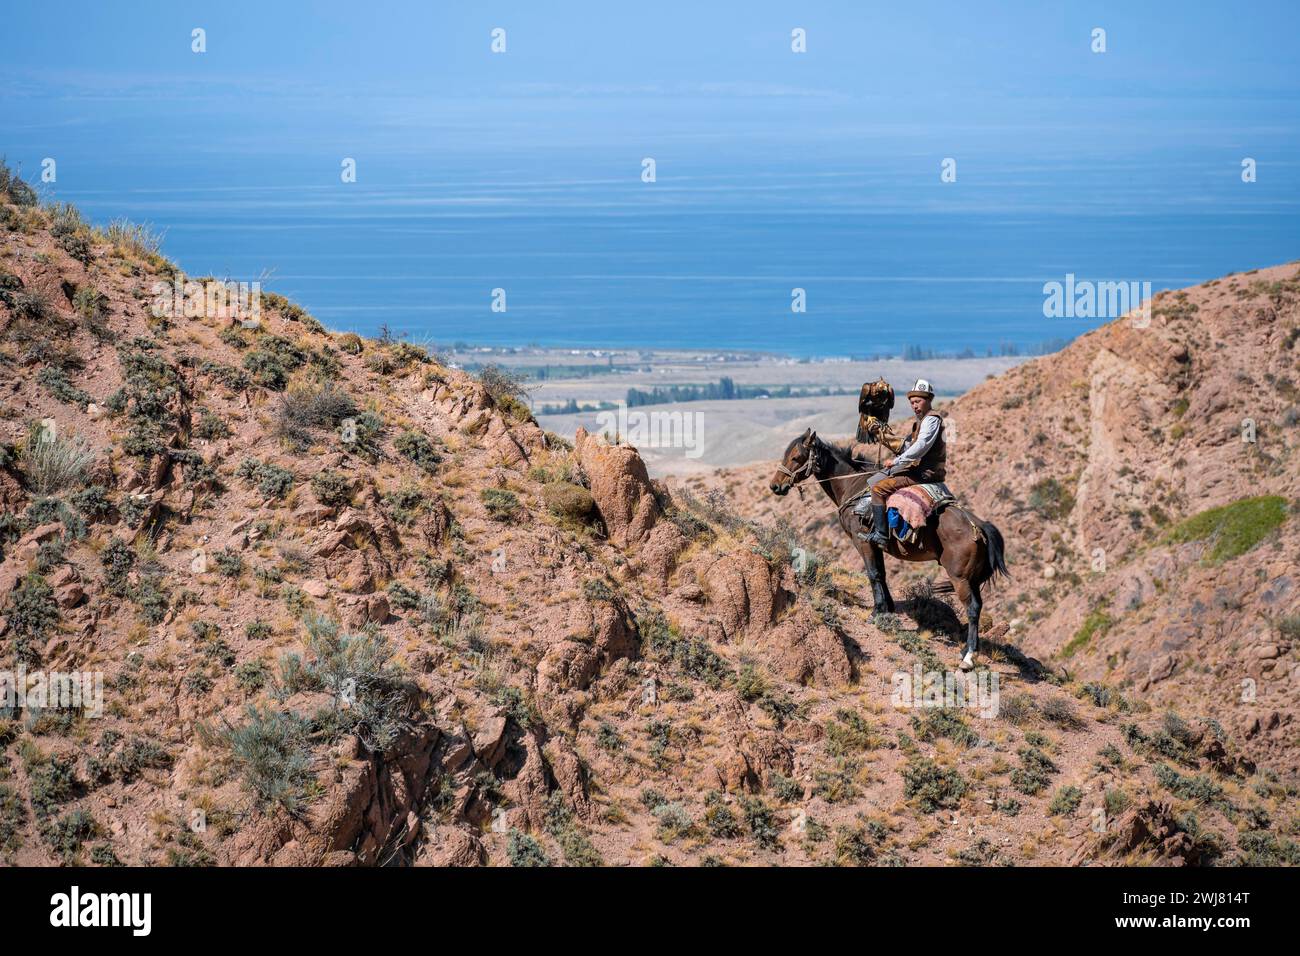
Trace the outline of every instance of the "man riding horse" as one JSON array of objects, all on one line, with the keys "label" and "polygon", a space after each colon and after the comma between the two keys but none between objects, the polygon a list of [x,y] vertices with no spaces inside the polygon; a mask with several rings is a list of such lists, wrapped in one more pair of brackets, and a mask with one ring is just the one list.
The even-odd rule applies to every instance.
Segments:
[{"label": "man riding horse", "polygon": [[883,470],[877,472],[868,479],[869,495],[863,495],[854,508],[855,515],[865,523],[870,508],[871,520],[871,535],[859,534],[860,538],[883,549],[889,545],[889,530],[886,515],[886,503],[890,495],[903,488],[923,483],[944,481],[946,471],[946,446],[943,417],[932,411],[934,392],[929,381],[920,378],[906,395],[916,417],[905,439],[898,439],[882,421],[873,419],[866,426],[872,439],[897,452],[896,457],[885,459]]}]

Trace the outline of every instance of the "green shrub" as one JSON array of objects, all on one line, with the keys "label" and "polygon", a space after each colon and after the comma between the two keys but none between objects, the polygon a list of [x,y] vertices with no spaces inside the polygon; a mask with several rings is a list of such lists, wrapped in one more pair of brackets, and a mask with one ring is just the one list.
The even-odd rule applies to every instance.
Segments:
[{"label": "green shrub", "polygon": [[205,361],[199,367],[200,373],[211,377],[224,386],[235,392],[241,392],[247,390],[252,384],[250,377],[244,372],[234,367],[215,362]]},{"label": "green shrub", "polygon": [[870,824],[860,828],[840,827],[837,832],[835,842],[835,863],[839,866],[869,866],[876,860],[880,843],[885,839],[884,828],[879,824]]},{"label": "green shrub", "polygon": [[1048,520],[1057,520],[1065,518],[1073,509],[1075,502],[1074,496],[1069,489],[1053,478],[1043,478],[1030,487],[1029,508]]},{"label": "green shrub", "polygon": [[33,188],[11,170],[4,161],[0,158],[0,193],[4,194],[10,202],[17,206],[24,207],[32,207],[38,205],[39,199]]},{"label": "green shrub", "polygon": [[836,709],[833,719],[826,724],[825,730],[826,750],[833,757],[854,756],[880,746],[880,738],[867,721],[856,711],[846,708]]},{"label": "green shrub", "polygon": [[923,813],[933,813],[942,808],[955,808],[968,789],[968,784],[956,771],[942,768],[929,759],[914,756],[903,770],[905,798],[916,800],[919,808]]},{"label": "green shrub", "polygon": [[729,839],[740,835],[741,829],[738,819],[724,801],[721,794],[716,791],[710,791],[705,798],[706,810],[704,816],[704,824],[711,836],[720,839]]},{"label": "green shrub", "polygon": [[594,867],[604,865],[601,856],[588,837],[578,825],[571,810],[565,803],[560,791],[554,791],[547,797],[546,828],[559,845],[566,865],[576,867]]},{"label": "green shrub", "polygon": [[596,510],[594,498],[588,490],[579,485],[561,481],[546,483],[542,489],[542,500],[550,512],[560,517],[582,522],[592,517]]},{"label": "green shrub", "polygon": [[593,603],[615,603],[618,599],[617,593],[605,578],[592,578],[585,581],[583,587],[584,598]]},{"label": "green shrub", "polygon": [[597,732],[597,746],[609,753],[616,753],[624,748],[624,741],[614,726],[606,721],[600,721]]},{"label": "green shrub", "polygon": [[82,389],[73,384],[64,370],[56,366],[47,366],[37,375],[37,381],[58,400],[73,405],[84,406],[91,401],[91,396]]},{"label": "green shrub", "polygon": [[286,497],[292,488],[295,480],[292,472],[271,463],[264,463],[252,458],[246,458],[241,461],[235,476],[255,484],[259,493],[268,498],[279,499]]},{"label": "green shrub", "polygon": [[156,741],[136,735],[124,741],[116,731],[107,731],[101,738],[97,752],[87,760],[88,775],[92,781],[99,783],[115,780],[126,783],[132,782],[146,769],[169,769],[173,764],[173,757]]},{"label": "green shrub", "polygon": [[119,596],[125,596],[127,588],[127,576],[135,565],[136,554],[126,542],[112,536],[100,554],[100,559],[105,571],[106,583],[110,592]]},{"label": "green shrub", "polygon": [[976,746],[980,740],[979,735],[971,730],[960,713],[947,709],[930,709],[925,711],[923,717],[913,716],[912,726],[918,740],[932,742],[941,737],[947,738],[964,747]]},{"label": "green shrub", "polygon": [[47,819],[55,813],[59,805],[74,798],[82,786],[75,773],[75,758],[69,759],[53,756],[45,756],[38,751],[26,761],[32,807],[38,819]]},{"label": "green shrub", "polygon": [[1155,766],[1154,770],[1158,782],[1177,797],[1206,804],[1224,804],[1224,789],[1206,775],[1181,775],[1163,763]]},{"label": "green shrub", "polygon": [[225,577],[238,577],[244,570],[244,561],[239,552],[225,548],[213,554],[214,562],[219,572]]},{"label": "green shrub", "polygon": [[657,821],[657,838],[665,843],[672,843],[693,833],[696,826],[689,813],[681,803],[673,801],[667,801],[657,805],[651,810],[651,814]]},{"label": "green shrub", "polygon": [[743,701],[752,702],[762,697],[768,689],[766,680],[753,662],[747,661],[742,663],[737,673],[735,689]]},{"label": "green shrub", "polygon": [[26,806],[21,796],[8,784],[0,783],[0,858],[12,865],[14,854],[21,848],[23,841],[23,833],[27,818]]},{"label": "green shrub", "polygon": [[1025,747],[1017,751],[1022,761],[1022,767],[1013,771],[1010,778],[1013,787],[1018,791],[1031,796],[1041,792],[1049,783],[1049,775],[1058,772],[1058,768],[1045,753],[1036,747]]},{"label": "green shrub", "polygon": [[413,431],[405,431],[394,440],[394,447],[397,452],[414,463],[425,472],[433,474],[442,459],[433,442],[421,433]]},{"label": "green shrub", "polygon": [[1049,805],[1048,811],[1049,815],[1063,815],[1068,816],[1074,814],[1082,802],[1083,792],[1077,787],[1068,784],[1057,791]]},{"label": "green shrub", "polygon": [[1172,543],[1209,540],[1210,546],[1203,560],[1208,565],[1217,565],[1247,552],[1273,533],[1284,523],[1287,517],[1287,503],[1285,498],[1273,495],[1241,499],[1226,505],[1206,510],[1182,521],[1167,533],[1166,540]]},{"label": "green shrub", "polygon": [[107,489],[101,485],[96,484],[87,486],[73,494],[70,499],[72,506],[85,517],[92,520],[103,518],[111,512],[112,506],[107,494]]},{"label": "green shrub", "polygon": [[380,453],[382,440],[386,429],[383,419],[376,412],[366,411],[356,416],[353,420],[354,429],[350,438],[341,439],[344,448],[368,461],[375,461]]},{"label": "green shrub", "polygon": [[254,693],[263,688],[271,676],[269,666],[262,658],[243,662],[234,671],[237,685],[246,693]]},{"label": "green shrub", "polygon": [[487,510],[489,517],[495,520],[504,522],[515,520],[521,504],[514,492],[505,489],[487,488],[480,491],[480,497]]},{"label": "green shrub", "polygon": [[385,508],[394,521],[400,526],[411,527],[420,515],[428,511],[430,504],[429,495],[419,488],[412,486],[404,486],[385,493],[381,499]]},{"label": "green shrub", "polygon": [[774,849],[778,847],[779,828],[772,810],[760,799],[756,797],[741,796],[740,800],[742,812],[751,837],[763,849]]},{"label": "green shrub", "polygon": [[423,596],[416,590],[398,581],[391,581],[387,588],[390,604],[398,610],[414,610],[420,608],[423,602]]},{"label": "green shrub", "polygon": [[[336,623],[324,618],[312,618],[306,622],[311,660],[298,668],[299,689],[321,689],[335,696],[334,726],[339,734],[354,734],[370,752],[383,753],[410,727],[413,688],[403,672],[393,663],[391,646],[382,635],[365,633],[354,635],[342,633]],[[289,693],[296,688],[285,687]]]},{"label": "green shrub", "polygon": [[231,430],[225,421],[209,410],[205,409],[201,411],[198,424],[194,427],[194,436],[199,439],[209,441],[216,441],[227,437],[231,434]]},{"label": "green shrub", "polygon": [[83,845],[101,835],[102,828],[90,813],[77,808],[43,829],[43,835],[65,863],[71,863],[75,861],[80,850]]},{"label": "green shrub", "polygon": [[238,726],[227,725],[214,731],[201,724],[200,735],[204,742],[226,747],[246,789],[252,792],[263,807],[280,806],[292,813],[302,812],[311,797],[315,781],[312,766],[308,722],[297,716],[251,706],[246,711],[246,721]]},{"label": "green shrub", "polygon": [[38,425],[30,430],[22,451],[22,461],[28,485],[37,495],[46,496],[52,495],[66,488],[82,486],[86,474],[94,459],[94,453],[82,439],[76,437],[68,438],[61,436],[49,438]]},{"label": "green shrub", "polygon": [[245,355],[242,363],[243,367],[249,374],[253,383],[273,391],[282,391],[288,383],[288,371],[276,356],[262,349],[255,349]]},{"label": "green shrub", "polygon": [[526,402],[529,391],[519,376],[494,364],[488,364],[479,373],[479,380],[495,404],[499,408],[509,417],[519,422],[532,421],[532,414]]},{"label": "green shrub", "polygon": [[59,619],[59,609],[52,589],[41,574],[33,570],[22,578],[9,595],[4,610],[13,638],[13,651],[18,662],[29,666],[39,663],[40,652],[37,646],[57,623]]},{"label": "green shrub", "polygon": [[319,472],[312,478],[311,485],[316,499],[323,505],[330,507],[344,506],[350,502],[352,495],[352,481],[340,472],[327,468]]},{"label": "green shrub", "polygon": [[507,857],[512,867],[549,867],[551,863],[542,846],[531,836],[516,829],[511,829],[507,843]]}]

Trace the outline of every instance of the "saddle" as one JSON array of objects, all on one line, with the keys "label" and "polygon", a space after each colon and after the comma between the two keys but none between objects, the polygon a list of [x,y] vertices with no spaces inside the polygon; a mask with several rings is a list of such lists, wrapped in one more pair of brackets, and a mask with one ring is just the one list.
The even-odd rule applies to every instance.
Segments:
[{"label": "saddle", "polygon": [[[919,531],[937,517],[947,506],[956,502],[956,497],[944,482],[930,482],[907,487],[889,496],[886,502],[886,515],[889,533],[905,544],[914,545],[919,544]],[[869,532],[872,526],[872,515],[868,512],[860,516],[864,531]],[[862,496],[854,496],[854,503]]]},{"label": "saddle", "polygon": [[935,482],[916,485],[901,489],[890,496],[886,503],[887,509],[894,508],[906,523],[914,527],[923,526],[944,506],[954,501],[955,497],[943,482]]}]

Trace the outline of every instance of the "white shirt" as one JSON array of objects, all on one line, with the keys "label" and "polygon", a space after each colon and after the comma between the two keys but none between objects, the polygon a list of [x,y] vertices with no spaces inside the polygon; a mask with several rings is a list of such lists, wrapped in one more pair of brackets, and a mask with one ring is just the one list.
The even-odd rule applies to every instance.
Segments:
[{"label": "white shirt", "polygon": [[928,413],[922,421],[915,441],[910,444],[905,443],[903,450],[895,459],[895,467],[915,464],[929,451],[938,436],[942,422],[940,416],[934,413]]}]

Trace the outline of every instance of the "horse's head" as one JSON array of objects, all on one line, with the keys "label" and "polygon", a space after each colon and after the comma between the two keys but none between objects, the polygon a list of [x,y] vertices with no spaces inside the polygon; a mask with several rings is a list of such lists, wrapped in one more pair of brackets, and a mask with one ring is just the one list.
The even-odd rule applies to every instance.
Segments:
[{"label": "horse's head", "polygon": [[773,476],[769,486],[772,492],[780,497],[787,494],[792,488],[817,470],[819,454],[820,442],[815,432],[808,428],[803,435],[793,440],[785,450],[782,460]]}]

